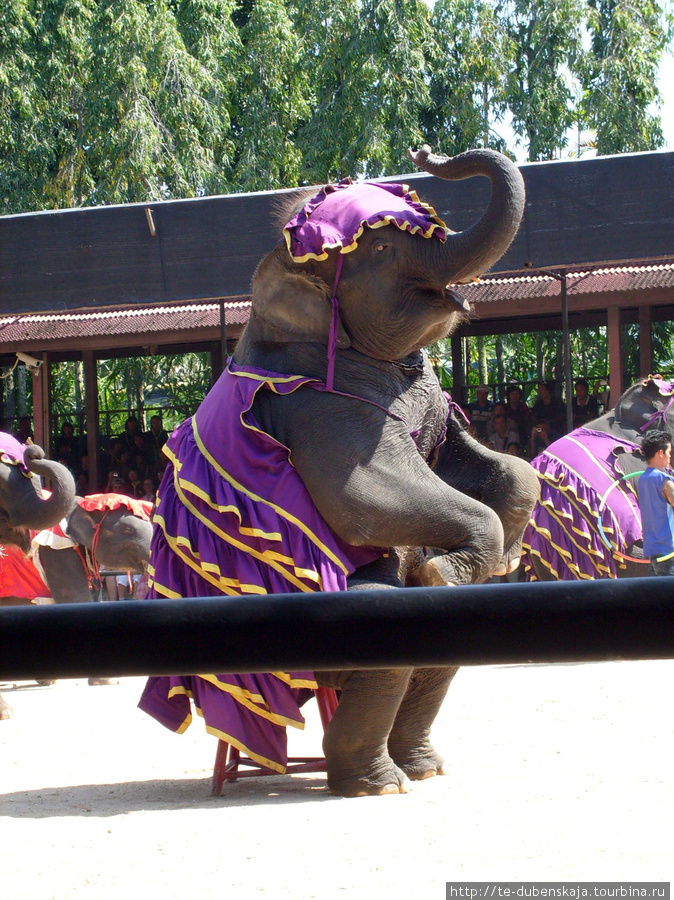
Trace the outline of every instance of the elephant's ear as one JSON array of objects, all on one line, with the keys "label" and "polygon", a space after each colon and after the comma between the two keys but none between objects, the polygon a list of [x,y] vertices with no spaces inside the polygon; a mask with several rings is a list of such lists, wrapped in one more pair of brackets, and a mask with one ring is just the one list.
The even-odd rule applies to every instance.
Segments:
[{"label": "elephant's ear", "polygon": [[67,532],[68,536],[83,544],[90,546],[93,538],[94,531],[96,524],[96,519],[91,513],[76,504],[73,509],[68,518]]},{"label": "elephant's ear", "polygon": [[[282,262],[278,252],[273,252],[262,261],[253,280],[253,312],[270,327],[279,332],[280,341],[328,343],[332,311],[330,296],[330,289],[322,279],[299,266],[291,269]],[[350,346],[350,340],[339,318],[338,320],[337,346],[342,350]]]}]

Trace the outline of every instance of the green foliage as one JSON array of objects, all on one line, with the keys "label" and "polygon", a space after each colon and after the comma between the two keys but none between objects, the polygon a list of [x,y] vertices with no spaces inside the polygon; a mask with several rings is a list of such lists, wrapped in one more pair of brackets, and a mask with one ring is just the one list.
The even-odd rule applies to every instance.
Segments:
[{"label": "green foliage", "polygon": [[513,0],[504,7],[504,26],[510,41],[511,64],[508,81],[508,105],[512,113],[513,128],[519,136],[526,138],[529,160],[553,159],[566,144],[565,133],[573,122],[571,89],[567,69],[572,66],[579,52],[581,39],[581,27],[584,5],[581,0]]},{"label": "green foliage", "polygon": [[432,28],[436,39],[429,52],[430,102],[422,118],[426,140],[452,155],[477,146],[489,147],[502,151],[507,150],[503,141],[493,130],[491,122],[500,120],[506,112],[506,77],[510,63],[510,45],[498,20],[494,7],[479,0],[437,0],[433,9]]},{"label": "green foliage", "polygon": [[[170,431],[193,413],[210,388],[211,382],[211,370],[209,354],[203,352],[98,360],[98,398],[101,435],[114,435],[123,432],[126,418],[132,412],[139,417],[141,428],[149,427],[149,416],[161,410],[165,429]],[[79,423],[84,418],[84,401],[82,392],[78,390],[77,381],[81,376],[81,363],[60,363],[52,365],[52,406],[57,434],[64,419]]]},{"label": "green foliage", "polygon": [[563,152],[569,127],[591,131],[599,153],[658,148],[662,143],[655,73],[671,38],[670,0],[439,0],[431,9],[420,0],[5,0],[0,18],[0,213],[287,187],[352,177],[380,177],[410,170],[406,149],[426,141],[450,155],[476,145],[510,151],[497,132],[501,123],[510,122],[532,160],[554,158]]},{"label": "green foliage", "polygon": [[652,112],[653,104],[659,105],[660,95],[657,85],[657,71],[662,54],[671,38],[671,23],[655,0],[588,0],[588,26],[591,38],[591,47],[581,60],[578,68],[584,88],[582,107],[587,123],[596,132],[596,147],[601,154],[658,149],[664,142],[659,116]]}]

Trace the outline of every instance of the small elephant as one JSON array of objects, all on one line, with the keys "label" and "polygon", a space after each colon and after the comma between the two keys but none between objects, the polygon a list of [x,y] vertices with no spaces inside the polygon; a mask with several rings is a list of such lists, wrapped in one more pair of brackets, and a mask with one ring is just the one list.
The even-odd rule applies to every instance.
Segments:
[{"label": "small elephant", "polygon": [[142,573],[147,569],[152,531],[150,520],[151,502],[138,500],[119,494],[107,493],[78,498],[67,518],[64,533],[73,546],[57,549],[47,536],[37,536],[36,541],[39,546],[39,564],[50,592],[56,603],[90,602],[89,576],[101,566],[114,570]]},{"label": "small elephant", "polygon": [[541,498],[535,507],[523,538],[524,562],[528,580],[552,581],[644,576],[649,574],[649,566],[643,563],[641,518],[634,480],[622,477],[644,470],[646,464],[640,449],[642,437],[652,429],[665,428],[674,434],[674,384],[654,375],[631,386],[619,399],[614,409],[553,443],[532,461],[541,483]]},{"label": "small elephant", "polygon": [[[75,486],[73,476],[65,466],[45,459],[43,450],[35,444],[22,445],[9,434],[0,431],[0,547],[17,548],[22,554],[29,551],[31,540],[31,530],[36,531],[56,525],[71,508],[75,497]],[[5,552],[0,552],[0,597],[16,597],[17,584],[13,576],[13,563],[19,554],[9,555]],[[11,709],[0,695],[0,720],[11,718]],[[44,494],[40,478],[48,479],[51,487],[51,495]]]},{"label": "small elephant", "polygon": [[[491,199],[482,217],[464,233],[452,233],[433,210],[403,185],[343,183],[329,186],[289,211],[282,242],[259,264],[253,280],[251,318],[225,372],[194,415],[175,431],[165,449],[171,461],[160,487],[151,552],[151,594],[165,597],[298,592],[423,584],[478,583],[518,565],[522,532],[538,495],[537,478],[526,462],[483,448],[465,433],[422,348],[447,335],[466,314],[466,304],[452,285],[473,281],[499,259],[516,233],[524,208],[524,186],[517,166],[493,150],[470,151],[453,158],[434,156],[426,146],[411,158],[429,173],[452,180],[484,175],[492,181]],[[342,796],[404,792],[408,781],[444,772],[444,762],[429,743],[429,730],[456,669],[404,669],[380,671],[306,672],[152,678],[139,705],[169,728],[180,732],[190,723],[190,696],[211,733],[222,736],[264,765],[283,773],[286,761],[285,725],[302,727],[301,690],[323,684],[341,690],[340,703],[323,739],[329,789]],[[437,548],[433,559],[425,558],[424,547]]]}]

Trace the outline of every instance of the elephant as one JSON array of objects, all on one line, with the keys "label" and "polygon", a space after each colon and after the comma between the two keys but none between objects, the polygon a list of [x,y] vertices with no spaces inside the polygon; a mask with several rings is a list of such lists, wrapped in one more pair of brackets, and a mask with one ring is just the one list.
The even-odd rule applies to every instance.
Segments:
[{"label": "elephant", "polygon": [[152,531],[150,520],[151,503],[118,494],[107,493],[78,498],[67,518],[64,533],[72,545],[59,549],[48,537],[35,539],[39,546],[39,564],[52,597],[56,603],[87,602],[91,600],[89,585],[90,574],[96,573],[100,566],[114,570],[142,573],[147,569]]},{"label": "elephant", "polygon": [[640,446],[643,436],[653,429],[664,428],[674,432],[674,384],[653,375],[630,387],[619,399],[614,409],[556,441],[534,459],[532,464],[541,482],[541,497],[535,508],[523,538],[523,560],[528,581],[573,580],[618,577],[637,577],[649,574],[648,560],[643,561],[641,519],[634,480],[622,476],[635,474],[646,467]]},{"label": "elephant", "polygon": [[[537,479],[527,462],[483,448],[464,431],[457,405],[447,401],[423,348],[449,334],[470,310],[455,286],[475,280],[501,257],[518,229],[524,206],[524,184],[516,165],[495,151],[473,150],[451,158],[434,154],[425,146],[410,158],[428,173],[451,181],[485,175],[491,182],[490,202],[474,226],[455,234],[405,185],[342,182],[301,197],[288,211],[281,241],[258,265],[252,281],[252,315],[225,371],[193,416],[175,430],[164,450],[170,460],[158,494],[150,562],[150,596],[171,598],[478,583],[518,566],[521,536],[538,495]],[[303,726],[299,705],[307,689],[322,685],[340,689],[340,702],[323,738],[329,790],[341,796],[406,792],[409,781],[443,773],[446,767],[428,737],[455,668],[304,672],[239,675],[170,676],[150,679],[138,705],[168,728],[182,733],[191,720],[190,697],[204,718],[207,731],[221,736],[273,771],[286,771],[286,725]]]},{"label": "elephant", "polygon": [[[90,577],[98,572],[99,566],[117,570],[143,573],[147,568],[152,530],[150,523],[151,503],[116,494],[97,494],[83,498],[75,497],[61,524],[34,534],[30,557],[18,552],[4,558],[4,563],[13,566],[13,583],[25,585],[25,596],[0,597],[5,605],[33,602],[38,597],[44,602],[46,597],[57,603],[91,602]],[[0,719],[9,718],[12,711],[0,696]],[[111,684],[108,679],[89,679],[90,684]]]},{"label": "elephant", "polygon": [[[45,459],[44,451],[39,446],[32,444],[23,445],[8,433],[0,432],[0,594],[12,594],[14,582],[8,583],[7,576],[17,555],[1,548],[17,548],[22,554],[29,551],[31,540],[31,530],[36,531],[56,525],[71,508],[75,497],[75,484],[72,475],[65,466]],[[0,720],[11,717],[11,709],[0,695]],[[51,487],[51,495],[44,496],[40,478],[48,479]]]},{"label": "elephant", "polygon": [[[35,531],[53,526],[71,509],[75,495],[75,485],[71,472],[62,464],[45,459],[44,451],[39,446],[32,444],[22,445],[10,434],[0,431],[0,544],[17,546],[26,553],[30,546],[30,529]],[[40,478],[47,479],[51,486],[51,495],[44,496]]]}]

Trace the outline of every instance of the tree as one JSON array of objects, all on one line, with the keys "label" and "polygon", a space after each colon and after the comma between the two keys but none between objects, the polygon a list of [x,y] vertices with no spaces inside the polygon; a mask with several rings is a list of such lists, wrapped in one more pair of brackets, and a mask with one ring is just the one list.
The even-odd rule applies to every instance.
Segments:
[{"label": "tree", "polygon": [[590,49],[580,60],[578,71],[584,90],[582,105],[584,116],[589,126],[595,131],[597,151],[601,154],[607,154],[657,149],[665,144],[660,119],[652,110],[653,105],[659,106],[661,96],[657,86],[657,74],[662,55],[671,38],[671,19],[666,17],[656,0],[588,0],[588,27],[591,39]]},{"label": "tree", "polygon": [[94,203],[127,202],[173,197],[195,196],[223,186],[223,160],[220,155],[228,124],[226,105],[220,103],[220,86],[209,70],[187,52],[172,14],[163,0],[155,0],[151,14],[141,0],[101,0],[91,30],[91,83],[105,86],[105,91],[89,90],[85,107],[89,153],[96,187],[88,201]]},{"label": "tree", "polygon": [[302,180],[302,155],[296,144],[297,127],[309,114],[309,77],[305,65],[305,53],[302,41],[295,32],[283,0],[256,0],[246,23],[240,31],[244,50],[239,82],[239,113],[234,124],[237,148],[234,178],[237,189],[251,191],[297,186]]},{"label": "tree", "polygon": [[33,172],[28,169],[27,162],[38,140],[33,128],[36,118],[37,92],[34,67],[29,51],[34,21],[30,13],[28,0],[5,0],[0,18],[0,212],[4,214],[38,207]]},{"label": "tree", "polygon": [[511,41],[511,66],[508,78],[508,105],[512,115],[512,124],[516,134],[526,139],[529,161],[552,159],[566,146],[565,132],[573,124],[572,99],[569,68],[580,51],[583,10],[582,0],[508,0],[502,9],[504,27]]},{"label": "tree", "polygon": [[506,110],[505,81],[508,69],[508,44],[493,6],[480,0],[436,0],[432,15],[434,39],[428,60],[430,101],[422,116],[423,130],[427,141],[450,156],[479,145],[505,151],[505,142],[493,131],[492,124],[502,118]]}]

